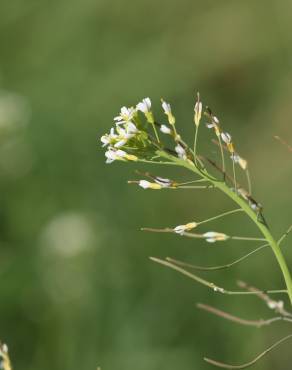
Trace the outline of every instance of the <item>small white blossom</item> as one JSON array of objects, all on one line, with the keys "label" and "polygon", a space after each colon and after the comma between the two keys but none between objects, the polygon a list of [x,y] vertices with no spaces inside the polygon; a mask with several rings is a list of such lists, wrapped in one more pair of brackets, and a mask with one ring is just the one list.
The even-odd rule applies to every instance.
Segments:
[{"label": "small white blossom", "polygon": [[101,139],[102,144],[103,142],[103,147],[113,143],[116,140],[117,136],[114,131],[114,128],[111,128],[110,133],[102,136]]},{"label": "small white blossom", "polygon": [[137,161],[138,159],[136,156],[129,154],[124,151],[119,149],[109,148],[105,153],[106,159],[107,157],[106,163],[111,163],[116,160],[126,160]]},{"label": "small white blossom", "polygon": [[162,107],[165,113],[166,114],[168,115],[172,113],[171,111],[171,107],[170,104],[164,101],[162,101]]},{"label": "small white blossom", "polygon": [[142,99],[142,102],[141,102],[137,104],[136,109],[144,113],[148,122],[152,124],[154,124],[154,119],[153,114],[151,110],[151,101],[149,97]]},{"label": "small white blossom", "polygon": [[169,124],[174,125],[175,123],[175,118],[172,113],[170,104],[166,102],[163,99],[162,101],[162,107],[164,111],[164,112],[167,116],[168,118]]},{"label": "small white blossom", "polygon": [[197,225],[197,223],[193,222],[189,223],[188,223],[184,225],[179,225],[177,226],[173,229],[175,233],[180,234],[182,235],[185,231],[189,231],[196,227]]},{"label": "small white blossom", "polygon": [[138,132],[138,130],[135,124],[131,122],[127,122],[129,123],[125,124],[126,132],[129,134],[134,134]]},{"label": "small white blossom", "polygon": [[125,157],[126,154],[127,153],[121,150],[114,150],[111,148],[109,148],[105,153],[105,155],[107,159],[106,163],[111,163],[116,160],[120,160],[124,158],[122,157]]},{"label": "small white blossom", "polygon": [[145,98],[142,101],[137,104],[136,109],[144,113],[150,112],[151,110],[151,101],[149,97]]},{"label": "small white blossom", "polygon": [[114,135],[116,136],[113,138],[115,141],[114,147],[119,148],[125,145],[129,139],[133,138],[138,131],[138,130],[135,125],[131,122],[127,122],[129,123],[125,124],[125,128],[118,126],[117,125],[117,129],[118,135]]},{"label": "small white blossom", "polygon": [[177,153],[179,158],[184,159],[186,158],[186,152],[184,148],[179,144],[175,147],[176,154]]},{"label": "small white blossom", "polygon": [[160,190],[162,188],[161,185],[160,185],[156,183],[152,183],[146,180],[140,180],[138,184],[140,184],[138,185],[144,189],[149,189]]},{"label": "small white blossom", "polygon": [[167,126],[165,125],[161,125],[160,127],[160,131],[165,134],[170,134],[172,133],[171,129]]},{"label": "small white blossom", "polygon": [[117,125],[130,122],[133,118],[136,111],[134,108],[128,108],[124,106],[125,107],[122,107],[119,115],[114,118],[114,121],[115,119]]},{"label": "small white blossom", "polygon": [[207,239],[205,240],[210,243],[213,243],[217,241],[224,241],[228,239],[229,237],[225,234],[211,231],[203,234],[203,237]]}]

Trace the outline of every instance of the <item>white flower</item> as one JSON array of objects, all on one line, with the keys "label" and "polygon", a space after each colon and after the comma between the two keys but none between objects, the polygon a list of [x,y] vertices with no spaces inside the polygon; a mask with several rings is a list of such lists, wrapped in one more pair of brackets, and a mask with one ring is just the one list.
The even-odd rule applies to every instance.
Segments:
[{"label": "white flower", "polygon": [[149,97],[142,99],[142,102],[139,102],[136,107],[136,109],[144,113],[148,122],[152,124],[154,124],[154,118],[151,109],[151,101]]},{"label": "white flower", "polygon": [[138,130],[135,125],[131,122],[129,122],[125,124],[125,128],[118,126],[117,125],[117,129],[118,135],[115,135],[114,139],[116,143],[115,142],[114,147],[119,148],[125,145],[129,139],[133,138],[138,131]]},{"label": "white flower", "polygon": [[160,185],[156,183],[152,183],[146,180],[140,180],[138,184],[140,184],[138,185],[144,189],[150,189],[159,190],[161,189],[161,185]]},{"label": "white flower", "polygon": [[182,235],[185,231],[189,231],[196,227],[197,225],[197,223],[193,222],[189,223],[188,223],[184,225],[180,225],[176,226],[173,230],[174,230],[174,232]]},{"label": "white flower", "polygon": [[184,148],[179,144],[175,147],[176,154],[177,153],[179,158],[184,159],[186,158],[186,152]]},{"label": "white flower", "polygon": [[169,115],[167,114],[171,114],[171,108],[170,104],[164,101],[162,101],[162,107],[165,113],[165,114]]},{"label": "white flower", "polygon": [[213,243],[217,241],[223,241],[228,239],[229,237],[225,234],[211,231],[203,234],[203,237],[207,239],[205,240],[210,243]]},{"label": "white flower", "polygon": [[136,109],[144,113],[150,112],[151,110],[151,101],[149,97],[145,98],[142,101],[137,104]]},{"label": "white flower", "polygon": [[167,116],[168,118],[169,124],[174,125],[175,123],[175,118],[172,113],[170,104],[166,102],[163,99],[162,101],[162,107],[164,111],[164,112]]},{"label": "white flower", "polygon": [[130,122],[129,122],[125,125],[127,133],[128,134],[134,134],[138,132],[138,130],[134,123]]},{"label": "white flower", "polygon": [[126,154],[127,153],[121,150],[114,150],[111,148],[109,148],[105,153],[106,159],[107,157],[106,163],[111,163],[116,160],[120,160],[124,158],[122,157],[125,157]]},{"label": "white flower", "polygon": [[170,134],[172,133],[171,129],[167,126],[163,124],[160,126],[160,131],[165,134]]},{"label": "white flower", "polygon": [[229,133],[225,132],[226,133],[221,133],[221,137],[223,141],[227,144],[230,144],[232,140],[231,135]]},{"label": "white flower", "polygon": [[110,133],[102,136],[101,139],[102,144],[103,142],[103,147],[108,145],[114,142],[117,137],[117,136],[114,131],[114,128],[111,128]]},{"label": "white flower", "polygon": [[109,148],[105,153],[106,159],[107,157],[106,163],[111,163],[116,160],[126,160],[137,161],[138,159],[136,156],[129,154],[124,151],[119,149]]},{"label": "white flower", "polygon": [[124,107],[121,108],[120,115],[117,116],[113,119],[115,120],[117,125],[130,122],[133,118],[136,111],[134,108],[128,108],[124,106]]}]

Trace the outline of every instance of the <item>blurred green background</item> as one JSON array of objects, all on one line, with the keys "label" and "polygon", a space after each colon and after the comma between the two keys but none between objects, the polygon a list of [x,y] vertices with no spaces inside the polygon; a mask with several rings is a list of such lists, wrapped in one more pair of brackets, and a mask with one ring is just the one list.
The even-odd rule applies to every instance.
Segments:
[{"label": "blurred green background", "polygon": [[[289,331],[287,325],[278,324],[261,330],[237,326],[197,310],[194,303],[204,302],[251,319],[271,317],[272,313],[256,298],[242,298],[217,295],[179,275],[149,261],[148,256],[170,256],[203,265],[227,263],[256,246],[242,242],[210,245],[172,235],[144,234],[138,230],[142,226],[165,227],[205,218],[234,207],[221,195],[211,191],[151,192],[127,185],[126,181],[137,177],[133,170],[148,167],[117,163],[106,166],[99,139],[112,125],[112,119],[123,105],[132,105],[149,95],[158,110],[160,96],[171,102],[181,130],[192,143],[193,126],[192,119],[195,93],[199,90],[204,103],[212,107],[228,131],[232,133],[240,153],[249,160],[254,186],[254,196],[264,205],[265,213],[277,237],[291,224],[291,152],[272,138],[276,133],[292,144],[292,53],[291,0],[236,1],[194,0],[169,1],[49,0],[11,0],[0,2],[0,165],[1,223],[0,266],[0,336],[9,346],[15,369],[40,370],[61,370],[94,369],[99,365],[105,370],[210,369],[202,359],[204,355],[233,363],[247,361]],[[261,288],[283,288],[283,282],[271,251],[267,250],[230,270],[202,275],[230,289],[236,289],[236,279],[242,279]],[[244,217],[238,215],[205,228],[253,236],[256,230]],[[292,362],[287,344],[256,365],[257,369],[287,370]],[[169,170],[150,168],[156,175],[178,177]],[[287,247],[286,256],[291,262],[292,254]],[[209,139],[203,132],[200,144]]]}]

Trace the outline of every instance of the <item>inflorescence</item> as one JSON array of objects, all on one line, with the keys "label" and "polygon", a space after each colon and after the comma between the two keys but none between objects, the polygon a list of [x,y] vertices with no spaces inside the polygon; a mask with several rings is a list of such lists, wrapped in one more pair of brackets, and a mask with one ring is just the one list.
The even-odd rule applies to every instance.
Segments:
[{"label": "inflorescence", "polygon": [[[111,128],[109,133],[102,136],[101,141],[106,150],[106,163],[111,163],[115,161],[130,162],[138,162],[150,164],[179,166],[188,170],[192,173],[192,177],[189,181],[181,182],[175,180],[154,175],[148,172],[136,172],[144,178],[127,181],[131,184],[135,184],[144,189],[161,190],[196,189],[219,189],[240,207],[201,221],[195,220],[172,227],[160,228],[143,228],[144,231],[173,233],[181,236],[200,239],[210,243],[220,242],[230,240],[260,241],[264,243],[252,251],[230,263],[218,266],[197,266],[170,258],[161,259],[150,257],[153,261],[170,268],[219,293],[231,295],[240,295],[253,294],[264,300],[267,304],[278,316],[268,320],[246,320],[201,303],[198,307],[216,315],[240,324],[259,327],[281,320],[292,322],[292,314],[284,309],[282,301],[274,301],[267,294],[288,294],[292,305],[292,281],[289,269],[281,250],[280,245],[292,229],[292,225],[278,241],[272,236],[263,214],[263,207],[253,198],[248,162],[238,152],[231,135],[223,130],[219,120],[207,106],[204,110],[198,93],[194,106],[193,124],[194,130],[194,138],[192,147],[184,141],[176,125],[176,119],[170,104],[161,98],[161,106],[166,118],[162,122],[158,122],[152,108],[151,98],[145,98],[134,107],[122,107],[120,113],[114,118],[115,126]],[[253,288],[242,282],[238,285],[244,290],[234,291],[225,289],[192,273],[188,269],[209,271],[219,270],[231,267],[243,261],[267,247],[271,247],[277,260],[286,284],[286,289],[274,290],[261,290]],[[255,223],[263,238],[228,235],[222,232],[212,231],[194,233],[194,229],[198,230],[201,225],[238,212],[243,212]],[[219,162],[207,156],[198,153],[198,137],[199,129],[202,124],[203,116],[206,120],[205,126],[214,133],[213,143],[218,147]],[[252,365],[272,349],[292,336],[292,334],[278,341],[251,361],[242,365],[233,366],[205,358],[207,362],[216,366],[230,369],[245,368]],[[243,178],[242,174],[245,176],[246,186],[239,185]],[[238,171],[242,172],[240,176]]]}]

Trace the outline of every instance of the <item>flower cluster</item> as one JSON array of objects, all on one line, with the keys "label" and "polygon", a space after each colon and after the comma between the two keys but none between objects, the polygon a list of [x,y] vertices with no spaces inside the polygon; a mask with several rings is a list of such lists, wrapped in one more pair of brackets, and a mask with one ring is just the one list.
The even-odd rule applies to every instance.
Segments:
[{"label": "flower cluster", "polygon": [[[115,123],[115,127],[112,127],[109,133],[102,136],[101,138],[102,146],[107,148],[105,155],[107,159],[105,163],[111,163],[116,160],[129,161],[138,161],[138,155],[144,154],[151,146],[152,152],[155,146],[155,141],[148,132],[148,127],[140,120],[139,113],[140,111],[146,119],[146,123],[150,124],[156,131],[154,117],[151,107],[151,101],[149,97],[145,98],[134,107],[122,107],[120,112],[114,119]],[[163,102],[162,105],[170,120],[174,125],[173,117],[170,106]],[[166,134],[172,134],[173,130],[166,125],[161,125],[160,130]]]},{"label": "flower cluster", "polygon": [[[231,189],[247,201],[252,208],[257,212],[261,209],[256,202],[252,200],[249,174],[247,166],[247,161],[241,157],[235,149],[234,143],[230,134],[222,130],[219,119],[212,112],[208,107],[203,113],[208,119],[207,128],[213,129],[217,138],[215,141],[220,147],[222,167],[208,158],[197,155],[197,139],[200,123],[202,118],[203,106],[198,93],[194,108],[194,121],[195,131],[194,148],[192,149],[182,140],[181,135],[177,132],[176,123],[176,119],[170,104],[161,98],[161,105],[163,112],[167,118],[167,122],[157,122],[152,109],[152,103],[149,97],[144,98],[134,107],[122,107],[119,114],[114,119],[115,126],[110,129],[110,132],[101,137],[102,146],[107,148],[105,153],[106,163],[111,163],[115,161],[127,161],[160,163],[165,162],[166,158],[170,157],[175,158],[195,167],[200,171],[204,170],[207,174],[206,164],[210,164],[218,170],[222,172],[224,182],[229,181]],[[173,184],[169,182],[159,182],[157,177],[154,181],[142,180],[138,182],[139,186],[145,189],[150,189],[159,190],[165,188],[174,188]],[[248,181],[248,191],[245,190],[238,184],[235,171],[235,164],[238,164],[245,173]],[[229,176],[226,172],[225,158],[224,151],[228,152],[233,165],[233,177]],[[159,134],[169,135],[170,140],[167,145],[160,139]]]}]

